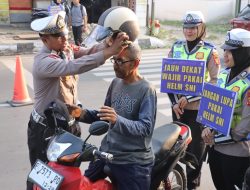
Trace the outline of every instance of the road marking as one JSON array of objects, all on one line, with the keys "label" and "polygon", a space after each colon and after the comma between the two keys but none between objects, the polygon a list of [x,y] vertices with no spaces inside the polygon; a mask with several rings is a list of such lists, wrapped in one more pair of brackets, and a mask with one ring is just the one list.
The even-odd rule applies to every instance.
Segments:
[{"label": "road marking", "polygon": [[[99,73],[97,72],[93,73],[97,76],[101,76],[99,77],[106,76],[114,76],[115,75],[114,71],[109,71],[111,72],[101,72]],[[141,73],[151,73],[160,72],[161,70],[161,68],[156,68],[152,69],[144,69],[139,72]]]},{"label": "road marking", "polygon": [[164,115],[168,116],[172,116],[172,109],[171,108],[168,108],[164,109],[158,109],[158,111]]},{"label": "road marking", "polygon": [[[31,73],[23,67],[24,76],[27,84],[33,91],[33,78]],[[15,69],[16,67],[14,63],[10,62],[4,62],[3,64],[8,68],[14,73],[16,72]]]},{"label": "road marking", "polygon": [[6,103],[0,103],[0,107],[11,107],[10,104]]}]

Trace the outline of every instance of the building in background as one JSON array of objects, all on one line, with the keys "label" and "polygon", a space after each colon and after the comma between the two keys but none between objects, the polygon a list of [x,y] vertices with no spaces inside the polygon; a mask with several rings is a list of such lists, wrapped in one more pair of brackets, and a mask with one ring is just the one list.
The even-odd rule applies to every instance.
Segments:
[{"label": "building in background", "polygon": [[[107,9],[113,6],[125,6],[131,8],[135,12],[138,17],[141,26],[146,26],[146,17],[148,16],[150,19],[150,6],[153,1],[155,2],[155,6],[154,17],[160,20],[180,20],[182,16],[188,10],[198,10],[202,11],[207,21],[212,21],[225,16],[233,16],[235,11],[235,7],[237,0],[174,0],[176,1],[171,0],[81,0],[82,4],[86,6],[90,24],[92,22],[97,22],[100,15]],[[32,8],[47,8],[50,4],[50,0],[0,0],[0,24],[25,23],[29,23],[31,18]],[[241,0],[241,7],[245,7],[248,0]],[[147,5],[149,5],[149,10],[147,15]]]}]

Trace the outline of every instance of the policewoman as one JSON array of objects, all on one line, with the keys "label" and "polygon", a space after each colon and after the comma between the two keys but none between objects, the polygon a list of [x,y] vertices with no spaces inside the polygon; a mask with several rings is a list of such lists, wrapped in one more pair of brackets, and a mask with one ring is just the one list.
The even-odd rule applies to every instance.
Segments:
[{"label": "policewoman", "polygon": [[[177,59],[194,60],[204,60],[206,63],[205,81],[214,84],[216,84],[219,71],[220,67],[220,62],[217,50],[215,48],[212,44],[205,42],[204,39],[206,35],[206,26],[204,22],[204,18],[203,14],[199,11],[189,11],[184,15],[183,24],[183,33],[186,40],[180,40],[174,43],[169,53],[168,57]],[[200,101],[200,97],[189,96],[177,94],[168,94],[172,104],[172,116],[174,121],[178,120],[190,126],[193,140],[192,141],[188,148],[188,151],[195,155],[200,163],[199,167],[195,169],[188,167],[186,168],[187,174],[187,185],[188,189],[195,189],[199,186],[200,182],[200,173],[202,165],[202,157],[205,147],[205,145],[201,137],[202,125],[196,121]]]},{"label": "policewoman", "polygon": [[236,185],[241,190],[245,172],[250,164],[250,141],[246,138],[250,133],[250,32],[243,29],[236,28],[227,33],[225,42],[222,48],[224,51],[224,60],[226,69],[220,73],[218,81],[218,86],[230,90],[237,92],[237,99],[231,125],[230,135],[226,137],[220,134],[216,134],[208,128],[205,128],[202,133],[202,137],[207,144],[213,145],[209,152],[209,162],[212,178],[216,189],[221,190],[234,190]]},{"label": "policewoman", "polygon": [[[39,35],[43,43],[43,47],[39,53],[34,58],[33,71],[32,69],[34,89],[34,104],[30,119],[28,126],[28,145],[30,162],[32,166],[38,158],[43,161],[47,161],[45,149],[46,149],[46,144],[44,140],[44,137],[47,130],[47,122],[44,115],[44,111],[50,102],[54,101],[55,99],[59,99],[66,103],[70,102],[75,104],[77,99],[76,86],[76,79],[75,75],[86,72],[103,64],[110,57],[119,53],[126,45],[123,44],[124,40],[128,40],[128,36],[124,33],[120,32],[112,44],[108,46],[105,42],[88,49],[76,46],[70,46],[68,42],[68,36],[67,38],[68,31],[64,20],[65,16],[65,12],[59,12],[58,14],[51,16],[35,20],[31,24],[31,28],[39,33]],[[74,126],[74,121],[70,121],[69,126]]]}]

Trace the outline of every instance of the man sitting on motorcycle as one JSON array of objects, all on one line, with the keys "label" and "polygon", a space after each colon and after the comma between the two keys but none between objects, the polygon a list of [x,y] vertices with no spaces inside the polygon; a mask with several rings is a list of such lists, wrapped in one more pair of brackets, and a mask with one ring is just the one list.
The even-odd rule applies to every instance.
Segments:
[{"label": "man sitting on motorcycle", "polygon": [[[111,58],[116,76],[113,80],[108,90],[104,105],[98,110],[82,110],[79,121],[90,123],[97,120],[102,120],[110,122],[110,128],[107,134],[102,141],[100,150],[113,154],[114,158],[112,163],[106,163],[101,160],[97,160],[90,163],[89,167],[85,172],[85,176],[94,181],[107,176],[103,171],[104,166],[107,164],[111,171],[112,176],[111,177],[112,181],[119,190],[148,190],[150,186],[151,171],[154,160],[154,156],[152,148],[151,141],[155,123],[157,108],[157,98],[155,88],[139,74],[138,68],[141,57],[141,48],[136,44],[132,43],[118,55]],[[69,106],[69,111],[72,112],[71,106]]]}]

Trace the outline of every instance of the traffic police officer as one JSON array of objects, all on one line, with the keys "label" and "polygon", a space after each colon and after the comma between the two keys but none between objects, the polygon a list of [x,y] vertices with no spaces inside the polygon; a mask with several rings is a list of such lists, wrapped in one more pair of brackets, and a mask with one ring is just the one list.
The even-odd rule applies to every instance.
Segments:
[{"label": "traffic police officer", "polygon": [[226,68],[220,73],[217,85],[223,88],[237,92],[237,99],[234,110],[231,126],[230,135],[226,137],[221,134],[216,134],[208,128],[205,128],[202,133],[202,137],[207,144],[213,145],[209,152],[209,158],[208,160],[214,184],[217,190],[234,190],[237,185],[241,190],[245,172],[250,165],[250,141],[248,137],[250,130],[250,32],[243,29],[236,28],[227,33],[225,42],[222,48],[224,51],[224,60]]},{"label": "traffic police officer", "polygon": [[[64,20],[65,16],[65,12],[59,12],[58,14],[51,16],[35,20],[31,24],[31,28],[39,33],[41,39],[44,45],[42,49],[34,58],[33,71],[32,70],[34,89],[34,105],[28,126],[28,142],[30,162],[32,166],[38,158],[43,161],[47,161],[45,150],[46,144],[44,138],[47,128],[46,119],[44,115],[44,111],[49,103],[56,99],[60,99],[65,102],[70,103],[76,103],[76,79],[74,75],[86,72],[103,64],[110,57],[119,53],[124,48],[128,46],[124,44],[124,40],[128,40],[128,36],[124,33],[120,32],[112,44],[108,45],[105,43],[97,45],[89,49],[69,45],[67,38],[68,31]],[[72,125],[75,121],[71,121],[68,125]],[[66,83],[70,83],[68,88]],[[72,55],[67,57],[65,54]],[[31,187],[28,184],[28,189]]]},{"label": "traffic police officer", "polygon": [[[219,72],[220,66],[220,62],[217,50],[215,48],[212,44],[205,42],[204,40],[206,33],[206,27],[204,22],[204,18],[203,14],[199,11],[189,11],[184,15],[183,24],[183,33],[185,37],[184,41],[179,41],[175,42],[170,51],[168,57],[173,58],[179,59],[194,60],[202,60],[206,61],[205,81],[216,85],[217,77]],[[188,151],[196,156],[200,164],[199,168],[193,169],[187,166],[187,185],[188,189],[195,189],[200,183],[200,173],[202,165],[202,156],[205,149],[205,145],[201,137],[202,125],[196,121],[200,100],[201,97],[189,96],[177,94],[168,94],[172,104],[172,116],[174,121],[178,120],[190,126],[192,134],[192,141],[189,146]]]}]

